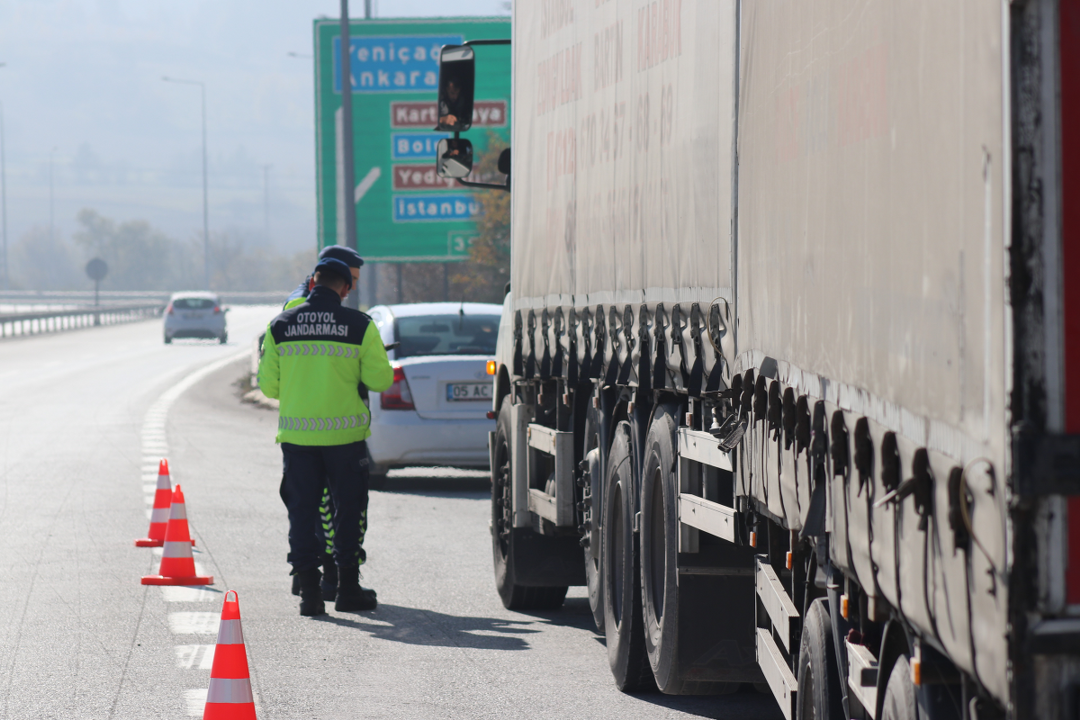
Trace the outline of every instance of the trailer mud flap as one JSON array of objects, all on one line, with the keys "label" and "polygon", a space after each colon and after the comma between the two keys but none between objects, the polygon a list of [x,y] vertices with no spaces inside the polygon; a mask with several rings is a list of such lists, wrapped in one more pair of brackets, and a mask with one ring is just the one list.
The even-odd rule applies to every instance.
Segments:
[{"label": "trailer mud flap", "polygon": [[693,683],[738,682],[762,682],[764,678],[755,660],[754,605],[746,601],[753,592],[754,581],[749,568],[679,567],[680,602],[679,613],[686,617],[695,618],[695,622],[680,622],[678,644],[679,667],[685,668],[683,694],[694,694]]},{"label": "trailer mud flap", "polygon": [[526,529],[515,529],[515,536],[513,544],[515,583],[522,586],[539,587],[578,586],[586,583],[583,551],[577,537],[553,537],[543,536]]}]

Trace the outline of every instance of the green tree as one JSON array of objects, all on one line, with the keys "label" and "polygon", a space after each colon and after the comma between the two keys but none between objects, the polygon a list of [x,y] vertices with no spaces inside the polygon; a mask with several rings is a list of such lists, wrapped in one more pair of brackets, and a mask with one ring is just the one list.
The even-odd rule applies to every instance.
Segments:
[{"label": "green tree", "polygon": [[11,282],[13,287],[28,290],[57,290],[84,289],[92,283],[82,271],[77,254],[61,236],[50,233],[47,227],[33,227],[11,249]]},{"label": "green tree", "polygon": [[118,223],[90,209],[84,209],[77,214],[78,229],[73,238],[89,257],[100,257],[109,265],[109,274],[106,281],[111,288],[127,290],[168,290],[188,280],[185,265],[178,256],[181,249],[179,244],[141,219]]}]

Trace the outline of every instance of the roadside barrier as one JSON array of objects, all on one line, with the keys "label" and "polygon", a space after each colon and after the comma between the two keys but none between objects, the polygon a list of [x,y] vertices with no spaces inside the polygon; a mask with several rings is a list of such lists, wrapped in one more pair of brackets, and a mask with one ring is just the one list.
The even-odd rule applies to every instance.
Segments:
[{"label": "roadside barrier", "polygon": [[[256,716],[242,631],[237,592],[229,589],[225,595],[213,661],[203,720],[256,720]],[[229,599],[230,593],[234,599]]]},{"label": "roadside barrier", "polygon": [[51,332],[137,321],[160,316],[164,308],[163,303],[155,302],[150,304],[100,306],[76,309],[28,312],[24,313],[0,313],[0,338],[26,336]]},{"label": "roadside barrier", "polygon": [[[165,540],[168,522],[171,514],[172,488],[167,458],[160,459],[155,497],[148,534],[146,538],[136,540],[134,544],[138,547],[162,547]],[[192,545],[195,545],[195,541],[191,540]]]},{"label": "roadside barrier", "polygon": [[171,510],[164,541],[162,558],[157,575],[143,576],[141,581],[142,585],[206,585],[213,584],[213,576],[197,576],[191,548],[192,544],[187,521],[184,498],[180,485],[176,485],[172,495]]}]

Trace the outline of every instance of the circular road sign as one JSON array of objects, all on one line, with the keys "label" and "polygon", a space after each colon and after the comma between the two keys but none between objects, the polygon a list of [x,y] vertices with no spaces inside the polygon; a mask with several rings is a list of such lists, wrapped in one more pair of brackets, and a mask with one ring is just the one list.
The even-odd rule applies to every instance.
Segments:
[{"label": "circular road sign", "polygon": [[94,258],[89,261],[86,267],[86,274],[93,280],[99,282],[105,278],[108,271],[108,267],[106,262],[99,258]]}]

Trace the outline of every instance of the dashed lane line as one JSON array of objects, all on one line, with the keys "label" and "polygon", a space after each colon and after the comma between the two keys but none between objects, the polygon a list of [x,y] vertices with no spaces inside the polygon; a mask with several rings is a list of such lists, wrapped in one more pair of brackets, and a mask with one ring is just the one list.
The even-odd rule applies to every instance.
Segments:
[{"label": "dashed lane line", "polygon": [[177,658],[177,666],[182,669],[188,669],[211,670],[213,663],[215,645],[179,645],[174,647]]},{"label": "dashed lane line", "polygon": [[212,602],[216,601],[220,602],[223,598],[223,592],[206,587],[184,586],[161,586],[164,602]]},{"label": "dashed lane line", "polygon": [[168,613],[168,622],[170,630],[174,635],[217,635],[218,629],[220,614],[215,612],[185,612]]},{"label": "dashed lane line", "polygon": [[194,717],[202,717],[205,709],[208,691],[208,688],[194,689],[184,691],[184,698],[188,715]]},{"label": "dashed lane line", "polygon": [[[141,431],[142,457],[140,471],[141,488],[147,505],[146,512],[147,518],[151,518],[156,489],[157,475],[160,460],[169,454],[166,426],[169,410],[184,392],[209,375],[224,367],[250,355],[249,350],[217,360],[191,373],[169,388],[154,402],[145,415]],[[216,635],[220,618],[218,612],[173,612],[168,615],[168,624],[173,635]],[[181,669],[212,670],[214,646],[202,644],[174,645],[177,664]],[[223,593],[214,589],[201,587],[165,586],[161,588],[165,602],[198,603],[220,601]],[[183,696],[188,716],[202,717],[206,702],[207,687],[185,690]],[[197,561],[195,566],[197,575],[206,575],[205,571]],[[159,557],[162,553],[162,548],[152,550]]]}]

